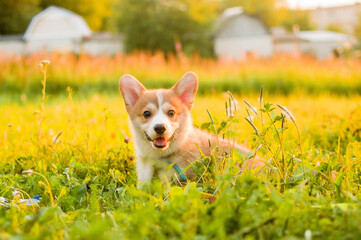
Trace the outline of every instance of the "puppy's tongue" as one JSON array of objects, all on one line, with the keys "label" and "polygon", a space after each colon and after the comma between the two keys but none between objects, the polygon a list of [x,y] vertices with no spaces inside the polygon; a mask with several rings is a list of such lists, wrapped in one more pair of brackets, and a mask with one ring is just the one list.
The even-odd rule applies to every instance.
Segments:
[{"label": "puppy's tongue", "polygon": [[162,148],[166,146],[167,142],[166,138],[162,137],[160,137],[155,139],[154,138],[153,144],[154,142],[154,146],[158,148]]}]

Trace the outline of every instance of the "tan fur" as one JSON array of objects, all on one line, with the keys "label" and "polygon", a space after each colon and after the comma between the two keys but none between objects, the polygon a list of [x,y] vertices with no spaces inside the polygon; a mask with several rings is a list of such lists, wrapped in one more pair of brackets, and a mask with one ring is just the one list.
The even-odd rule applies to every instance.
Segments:
[{"label": "tan fur", "polygon": [[[201,157],[197,145],[205,156],[211,155],[211,149],[219,144],[219,148],[223,151],[230,151],[233,146],[245,153],[251,151],[246,147],[231,143],[222,139],[218,139],[214,136],[192,126],[191,109],[198,85],[197,77],[194,73],[188,72],[170,89],[164,89],[146,90],[144,86],[133,77],[129,75],[125,75],[120,79],[119,84],[120,90],[123,96],[130,120],[130,125],[136,145],[137,173],[139,182],[148,182],[154,174],[154,170],[158,169],[161,175],[165,174],[169,177],[176,176],[174,169],[166,173],[170,162],[176,164],[179,168],[184,169],[192,162]],[[147,139],[147,134],[152,140],[159,136],[168,139],[167,146],[161,149],[156,148],[152,142]],[[167,127],[165,133],[160,135],[155,133],[152,129],[154,121],[162,122]],[[246,164],[256,167],[263,165],[262,159],[257,157],[254,163],[250,161]],[[192,179],[196,176],[190,167],[185,173],[188,179]],[[149,111],[153,116],[147,119],[143,115],[145,111]],[[172,117],[166,116],[169,110],[173,110],[176,114]]]}]

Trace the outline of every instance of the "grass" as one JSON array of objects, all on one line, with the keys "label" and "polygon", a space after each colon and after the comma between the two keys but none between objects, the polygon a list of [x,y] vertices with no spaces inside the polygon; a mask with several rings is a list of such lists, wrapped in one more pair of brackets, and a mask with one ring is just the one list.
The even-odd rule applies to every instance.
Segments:
[{"label": "grass", "polygon": [[48,94],[66,94],[65,89],[69,86],[78,94],[89,96],[94,93],[113,94],[118,92],[117,81],[120,76],[126,73],[131,73],[143,82],[149,88],[169,87],[186,72],[191,70],[197,73],[201,82],[199,90],[201,94],[216,92],[223,92],[231,89],[235,93],[241,93],[258,92],[261,85],[271,94],[288,94],[301,92],[318,94],[325,92],[341,95],[360,94],[361,90],[360,78],[361,74],[361,64],[359,59],[338,59],[319,61],[308,57],[294,58],[287,56],[279,55],[266,59],[257,59],[251,58],[241,61],[202,59],[196,56],[189,58],[182,56],[176,58],[172,57],[166,62],[161,54],[153,56],[147,54],[137,53],[130,55],[117,55],[113,57],[90,57],[86,55],[57,54],[47,55],[40,53],[25,57],[12,57],[4,55],[0,60],[0,88],[3,93],[24,94],[31,98],[41,91],[41,85],[39,79],[38,69],[34,68],[42,59],[49,59],[55,63],[48,71],[48,84],[47,88]]},{"label": "grass", "polygon": [[[211,157],[203,157],[192,166],[200,178],[183,186],[164,186],[155,179],[147,188],[137,190],[134,166],[133,146],[127,139],[129,132],[126,112],[120,95],[95,94],[85,97],[68,88],[67,97],[42,94],[40,90],[37,97],[29,98],[22,97],[17,100],[0,104],[0,137],[0,195],[10,199],[16,206],[9,209],[0,208],[0,239],[120,239],[326,239],[358,239],[361,234],[360,176],[361,140],[359,123],[361,118],[360,95],[347,96],[327,93],[321,94],[292,94],[288,96],[272,94],[265,86],[261,105],[256,93],[238,93],[234,95],[238,102],[238,109],[233,117],[226,117],[225,100],[228,108],[235,105],[227,93],[210,93],[197,96],[193,111],[195,125],[216,130],[219,134],[246,144],[269,160],[267,166],[259,171],[246,170],[242,172],[234,165],[243,163],[245,156],[236,152],[232,158],[219,158],[216,150]],[[19,199],[41,194],[40,208],[18,204]],[[277,104],[287,107],[296,118],[295,122],[300,131],[301,149],[297,130],[293,122],[285,118]],[[253,113],[243,99],[257,108],[257,116]],[[253,127],[243,118],[248,117],[246,109],[251,113]],[[44,90],[52,83],[50,73]],[[207,110],[213,118],[211,123]]]}]

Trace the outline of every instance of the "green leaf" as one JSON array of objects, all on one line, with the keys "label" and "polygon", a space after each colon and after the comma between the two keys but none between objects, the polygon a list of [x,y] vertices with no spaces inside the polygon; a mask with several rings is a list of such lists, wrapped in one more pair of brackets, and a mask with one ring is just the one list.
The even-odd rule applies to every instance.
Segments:
[{"label": "green leaf", "polygon": [[327,171],[329,166],[329,164],[325,162],[321,162],[320,165],[322,171]]},{"label": "green leaf", "polygon": [[265,103],[264,106],[264,107],[267,112],[271,111],[271,106],[273,105],[269,103]]},{"label": "green leaf", "polygon": [[339,174],[336,179],[335,181],[336,187],[337,185],[340,189],[342,181],[345,174],[345,172],[344,172],[340,174]]},{"label": "green leaf", "polygon": [[87,191],[87,186],[84,184],[80,185],[78,185],[73,188],[70,192],[69,194],[72,196],[77,197],[75,198],[80,198],[86,195]]},{"label": "green leaf", "polygon": [[58,214],[61,210],[59,208],[55,207],[47,207],[42,209],[41,208],[39,219],[39,223],[43,223],[48,222],[54,219]]},{"label": "green leaf", "polygon": [[277,115],[274,119],[275,121],[279,121],[283,119],[283,117],[279,115]]},{"label": "green leaf", "polygon": [[209,123],[203,123],[200,128],[203,130],[208,130],[211,125],[211,123],[207,122]]}]

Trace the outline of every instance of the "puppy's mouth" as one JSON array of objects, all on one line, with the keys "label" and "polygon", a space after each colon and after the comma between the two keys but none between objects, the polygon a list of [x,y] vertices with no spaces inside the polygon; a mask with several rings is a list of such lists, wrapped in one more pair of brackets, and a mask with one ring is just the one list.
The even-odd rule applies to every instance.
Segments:
[{"label": "puppy's mouth", "polygon": [[145,132],[144,131],[147,140],[151,142],[152,142],[154,147],[162,149],[168,146],[169,142],[173,139],[174,135],[174,134],[169,138],[168,139],[164,137],[158,137],[153,139]]}]

